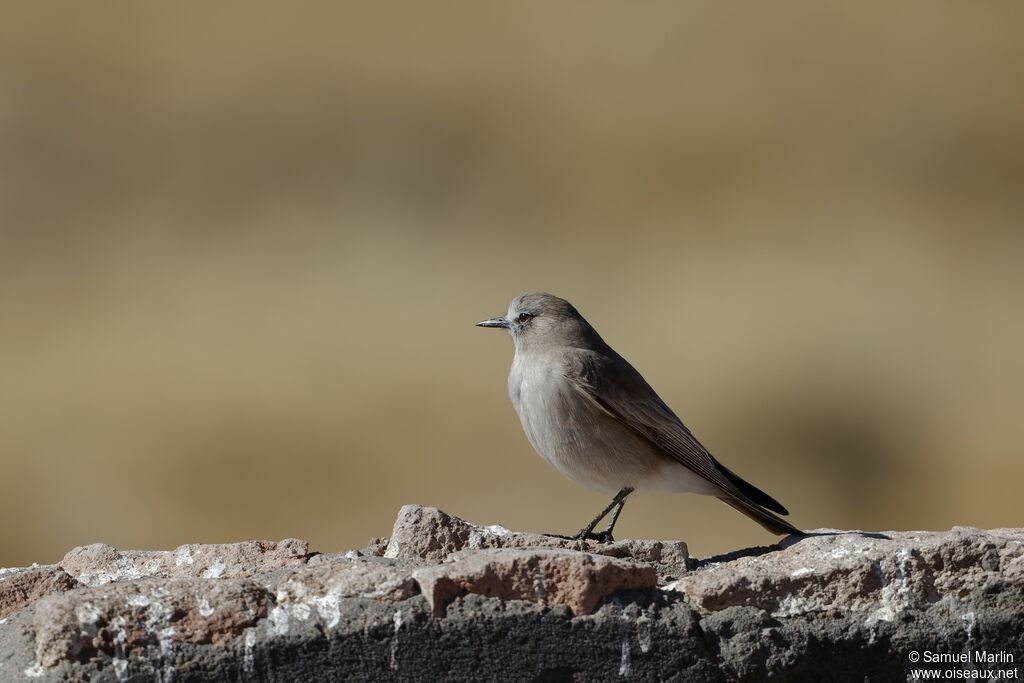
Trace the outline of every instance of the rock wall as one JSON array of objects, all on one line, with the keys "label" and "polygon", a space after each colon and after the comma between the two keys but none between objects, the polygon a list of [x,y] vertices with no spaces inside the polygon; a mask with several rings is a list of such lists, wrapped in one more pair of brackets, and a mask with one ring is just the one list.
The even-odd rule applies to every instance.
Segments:
[{"label": "rock wall", "polygon": [[[88,681],[595,680],[758,681],[770,676],[778,680],[905,681],[915,666],[969,678],[990,670],[1014,671],[1024,654],[1024,529],[872,533],[820,530],[770,546],[697,561],[680,541],[586,542],[474,525],[433,508],[405,506],[389,538],[342,554],[315,553],[299,540],[184,546],[172,551],[122,551],[100,544],[73,549],[58,565],[0,570],[0,681]],[[1003,662],[977,662],[980,652],[1002,656]],[[931,653],[959,661],[928,662]]]}]

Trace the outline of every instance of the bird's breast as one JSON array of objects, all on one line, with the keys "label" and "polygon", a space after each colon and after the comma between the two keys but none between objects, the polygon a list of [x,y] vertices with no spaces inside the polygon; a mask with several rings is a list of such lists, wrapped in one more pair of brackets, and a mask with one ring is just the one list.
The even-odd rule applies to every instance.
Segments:
[{"label": "bird's breast", "polygon": [[554,465],[565,454],[587,449],[592,446],[600,430],[598,410],[571,384],[558,360],[539,358],[524,359],[517,356],[509,376],[509,393],[528,439],[538,453]]},{"label": "bird's breast", "polygon": [[661,471],[667,462],[664,456],[658,454],[652,445],[609,416],[573,384],[558,356],[550,357],[535,355],[524,357],[517,353],[509,377],[509,393],[526,435],[534,449],[547,461],[567,477],[597,490],[613,493],[625,486],[636,488],[657,488],[662,480]]}]

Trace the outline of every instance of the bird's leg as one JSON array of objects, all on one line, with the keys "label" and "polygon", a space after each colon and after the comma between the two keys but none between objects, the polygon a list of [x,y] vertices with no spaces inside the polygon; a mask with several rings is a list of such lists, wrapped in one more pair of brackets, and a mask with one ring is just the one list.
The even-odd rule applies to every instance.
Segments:
[{"label": "bird's leg", "polygon": [[[629,494],[633,492],[633,488],[629,487],[624,487],[616,494],[612,500],[589,524],[578,532],[574,538],[577,540],[584,540],[588,538],[595,538],[600,541],[611,540],[611,531],[614,526],[626,498]],[[596,535],[592,533],[597,524],[614,509],[615,512],[609,525],[605,532]]]},{"label": "bird's leg", "polygon": [[600,535],[603,536],[605,541],[609,542],[613,541],[612,531],[623,508],[625,503],[625,496],[618,504],[612,513],[611,518],[606,528]]}]

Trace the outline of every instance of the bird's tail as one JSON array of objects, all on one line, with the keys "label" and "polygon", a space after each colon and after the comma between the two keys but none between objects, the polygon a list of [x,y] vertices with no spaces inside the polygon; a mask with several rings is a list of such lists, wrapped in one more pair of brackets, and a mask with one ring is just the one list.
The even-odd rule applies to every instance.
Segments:
[{"label": "bird's tail", "polygon": [[719,499],[755,521],[771,533],[778,535],[787,535],[791,534],[802,535],[804,533],[785,520],[750,501],[736,496],[719,496]]}]

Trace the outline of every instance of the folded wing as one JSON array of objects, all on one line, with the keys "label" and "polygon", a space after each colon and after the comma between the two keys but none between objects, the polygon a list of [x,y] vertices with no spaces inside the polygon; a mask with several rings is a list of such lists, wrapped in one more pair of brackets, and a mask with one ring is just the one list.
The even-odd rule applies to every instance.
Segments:
[{"label": "folded wing", "polygon": [[606,413],[659,448],[664,454],[705,479],[721,491],[720,499],[753,519],[775,534],[801,534],[796,527],[772,513],[788,514],[787,510],[773,498],[726,468],[714,458],[634,368],[608,347],[603,353],[575,349],[565,365],[574,386]]}]

